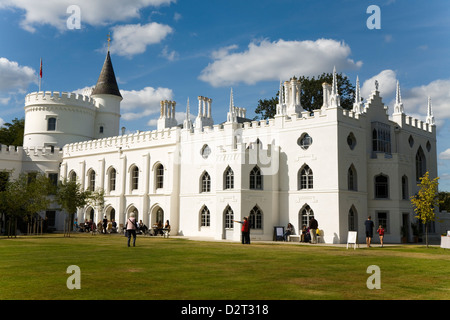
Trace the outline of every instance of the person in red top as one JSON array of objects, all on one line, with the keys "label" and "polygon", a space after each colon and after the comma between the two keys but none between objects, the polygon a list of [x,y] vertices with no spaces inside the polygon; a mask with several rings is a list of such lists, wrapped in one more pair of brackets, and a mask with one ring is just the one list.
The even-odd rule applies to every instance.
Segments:
[{"label": "person in red top", "polygon": [[233,220],[234,222],[241,223],[242,225],[241,232],[242,230],[242,244],[250,244],[250,225],[247,217],[244,217],[244,221],[239,221]]},{"label": "person in red top", "polygon": [[383,225],[379,225],[379,229],[378,227],[377,232],[379,235],[380,239],[381,247],[383,247],[383,241],[385,230],[382,226]]}]

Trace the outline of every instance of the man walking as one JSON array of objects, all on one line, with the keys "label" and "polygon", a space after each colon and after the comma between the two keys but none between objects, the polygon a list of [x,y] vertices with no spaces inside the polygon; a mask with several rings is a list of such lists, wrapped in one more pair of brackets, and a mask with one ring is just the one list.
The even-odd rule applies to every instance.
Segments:
[{"label": "man walking", "polygon": [[317,234],[318,224],[317,220],[312,217],[309,222],[309,230],[311,238],[311,244],[316,244],[317,242]]},{"label": "man walking", "polygon": [[372,238],[373,238],[373,232],[374,224],[372,220],[371,221],[371,216],[368,216],[368,218],[365,222],[366,236],[366,241],[367,247],[370,247]]}]

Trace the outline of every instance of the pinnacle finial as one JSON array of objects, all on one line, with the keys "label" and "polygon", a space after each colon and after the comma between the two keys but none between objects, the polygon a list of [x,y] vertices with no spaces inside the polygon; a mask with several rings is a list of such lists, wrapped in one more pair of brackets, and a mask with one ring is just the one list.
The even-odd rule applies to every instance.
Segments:
[{"label": "pinnacle finial", "polygon": [[111,40],[110,33],[108,33],[107,37],[107,41],[108,43],[107,45],[108,49],[108,53],[110,50],[110,44]]},{"label": "pinnacle finial", "polygon": [[231,87],[230,97],[230,101],[229,112],[232,113],[233,113],[234,101],[233,93],[233,89]]},{"label": "pinnacle finial", "polygon": [[399,82],[397,79],[397,83],[396,98],[396,103],[398,104],[402,103],[400,87]]},{"label": "pinnacle finial", "polygon": [[396,113],[404,113],[404,110],[401,96],[400,85],[398,80],[397,79],[396,97],[396,101],[394,109],[395,114]]},{"label": "pinnacle finial", "polygon": [[333,77],[332,90],[332,94],[338,94],[337,85],[336,68],[334,65],[333,73]]},{"label": "pinnacle finial", "polygon": [[360,114],[362,113],[362,108],[361,95],[359,78],[357,75],[356,85],[355,98],[355,99],[353,107],[353,112]]},{"label": "pinnacle finial", "polygon": [[426,123],[427,123],[431,125],[435,125],[435,119],[433,114],[432,107],[431,97],[429,95],[428,100],[427,116]]}]

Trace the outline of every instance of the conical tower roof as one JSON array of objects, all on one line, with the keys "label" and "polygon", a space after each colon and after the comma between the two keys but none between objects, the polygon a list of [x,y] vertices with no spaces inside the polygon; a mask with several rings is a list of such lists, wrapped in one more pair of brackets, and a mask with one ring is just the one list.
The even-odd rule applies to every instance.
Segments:
[{"label": "conical tower roof", "polygon": [[122,98],[117,83],[113,67],[111,61],[110,53],[108,49],[107,55],[95,88],[93,90],[91,95],[107,94],[114,95],[118,96]]}]

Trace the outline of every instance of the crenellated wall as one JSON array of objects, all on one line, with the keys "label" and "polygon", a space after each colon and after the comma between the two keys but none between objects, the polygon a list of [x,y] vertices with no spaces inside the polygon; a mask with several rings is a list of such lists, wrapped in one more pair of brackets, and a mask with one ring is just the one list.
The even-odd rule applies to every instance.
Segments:
[{"label": "crenellated wall", "polygon": [[[24,147],[40,147],[53,146],[61,149],[65,144],[74,142],[90,140],[95,138],[95,121],[98,107],[94,99],[88,96],[74,93],[62,92],[48,92],[35,92],[27,95],[25,99],[25,119],[24,142]],[[49,128],[49,118],[53,118],[55,122],[54,128]]]}]

